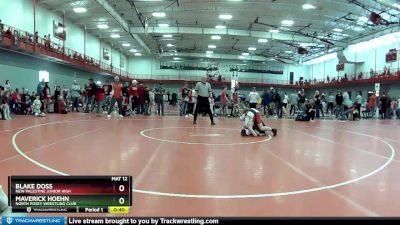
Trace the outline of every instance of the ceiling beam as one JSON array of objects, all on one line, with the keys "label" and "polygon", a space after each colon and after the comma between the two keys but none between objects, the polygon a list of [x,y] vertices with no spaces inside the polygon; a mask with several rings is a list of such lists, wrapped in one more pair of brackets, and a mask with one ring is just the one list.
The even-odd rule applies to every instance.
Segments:
[{"label": "ceiling beam", "polygon": [[114,8],[105,0],[94,0],[105,9],[121,26],[124,30],[130,34],[139,44],[142,48],[150,54],[151,54],[150,48],[146,45],[146,44],[137,34],[130,32],[130,29],[127,22],[120,16],[118,12],[116,12]]},{"label": "ceiling beam", "polygon": [[[234,29],[224,29],[208,28],[186,27],[169,27],[167,28],[157,27],[149,27],[147,33],[154,34],[188,34],[211,35],[220,35],[239,36],[244,37],[263,38],[271,40],[276,40],[291,41],[309,43],[314,43],[327,44],[317,38],[294,34],[289,34],[282,32],[278,33],[274,33],[262,31],[254,31]],[[132,33],[139,34],[144,34],[145,30],[141,27],[131,27],[130,30]],[[344,43],[336,43],[334,44],[341,47],[345,47]]]}]

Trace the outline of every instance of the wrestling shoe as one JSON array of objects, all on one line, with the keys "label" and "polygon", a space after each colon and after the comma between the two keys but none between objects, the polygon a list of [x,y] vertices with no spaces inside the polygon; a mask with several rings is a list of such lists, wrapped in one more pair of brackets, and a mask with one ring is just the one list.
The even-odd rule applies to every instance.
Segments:
[{"label": "wrestling shoe", "polygon": [[277,129],[272,129],[273,135],[273,136],[277,136]]},{"label": "wrestling shoe", "polygon": [[211,124],[212,126],[217,125],[213,122],[211,122]]},{"label": "wrestling shoe", "polygon": [[241,136],[247,136],[246,131],[247,130],[243,129],[241,131]]},{"label": "wrestling shoe", "polygon": [[194,119],[193,124],[196,124],[196,121]]}]

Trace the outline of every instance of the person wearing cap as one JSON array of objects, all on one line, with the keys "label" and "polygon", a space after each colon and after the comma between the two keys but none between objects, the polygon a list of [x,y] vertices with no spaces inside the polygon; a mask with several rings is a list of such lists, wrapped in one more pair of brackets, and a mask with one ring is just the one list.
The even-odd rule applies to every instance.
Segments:
[{"label": "person wearing cap", "polygon": [[213,115],[211,111],[209,100],[209,98],[212,94],[211,86],[210,83],[206,82],[207,77],[205,75],[203,78],[202,76],[202,81],[197,83],[195,87],[195,88],[197,95],[197,102],[195,106],[194,113],[194,119],[193,124],[196,124],[196,121],[198,113],[204,112],[208,114],[210,118],[211,122],[211,125],[215,125],[213,118]]},{"label": "person wearing cap", "polygon": [[162,83],[159,83],[159,88],[158,86],[155,90],[155,97],[157,104],[157,115],[161,115],[164,116],[164,96],[166,91],[165,90]]},{"label": "person wearing cap", "polygon": [[112,84],[111,99],[111,103],[108,112],[107,118],[111,119],[111,113],[113,110],[115,103],[117,102],[119,110],[119,117],[123,118],[122,113],[122,85],[119,80],[119,77],[117,76],[114,77],[114,83]]}]

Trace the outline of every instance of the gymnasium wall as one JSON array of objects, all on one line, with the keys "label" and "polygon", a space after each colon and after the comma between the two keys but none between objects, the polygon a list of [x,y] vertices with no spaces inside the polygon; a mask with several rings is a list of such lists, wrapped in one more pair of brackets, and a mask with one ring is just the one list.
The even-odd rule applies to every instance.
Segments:
[{"label": "gymnasium wall", "polygon": [[[0,0],[0,18],[4,24],[9,25],[18,29],[29,32],[33,34],[34,30],[33,13],[33,0],[11,0],[13,1]],[[41,38],[45,35],[51,34],[51,41],[58,44],[62,44],[62,41],[53,36],[53,20],[56,22],[62,22],[62,15],[59,15],[45,8],[41,4],[37,4],[36,17],[36,28]],[[66,14],[66,21],[65,21],[67,37],[65,43],[65,47],[74,50],[83,54],[84,52],[84,28],[76,25],[68,20],[68,14]],[[99,38],[87,33],[86,38],[86,55],[95,58],[96,60],[100,60],[101,54],[101,48],[105,47],[110,49],[112,47],[103,42],[100,42]],[[125,65],[121,68],[126,71],[127,69],[127,57],[121,54],[117,49],[113,49],[112,61],[102,61],[108,64],[111,64],[119,69],[121,57],[125,59]]]},{"label": "gymnasium wall", "polygon": [[50,87],[53,89],[56,80],[61,85],[72,85],[74,79],[78,80],[79,84],[82,86],[87,83],[89,78],[92,78],[96,81],[100,81],[103,83],[107,80],[112,80],[113,76],[106,76],[95,74],[66,65],[60,64],[42,59],[19,53],[14,53],[4,50],[0,50],[0,84],[4,86],[5,80],[10,80],[13,89],[17,88],[21,89],[22,87],[27,88],[30,92],[35,91],[39,82],[39,70],[45,70],[49,72]]},{"label": "gymnasium wall", "polygon": [[[256,63],[239,61],[218,60],[219,66],[219,72],[225,79],[230,80],[232,73],[228,69],[233,65],[275,67],[284,69],[282,75],[269,74],[251,73],[238,72],[239,78],[248,79],[258,79],[261,83],[261,80],[275,82],[275,81],[284,82],[288,81],[290,72],[294,72],[294,80],[297,81],[301,77],[305,77],[309,71],[308,67],[304,65],[292,65],[273,62]],[[199,70],[182,70],[160,69],[161,60],[159,59],[151,57],[129,57],[129,63],[128,72],[134,75],[134,77],[145,78],[164,76],[172,76],[177,78],[192,77],[197,77],[200,81],[200,77],[205,75],[207,71]],[[195,63],[199,65],[205,66],[216,62],[208,59],[199,60],[191,60],[190,63]]]},{"label": "gymnasium wall", "polygon": [[370,69],[373,69],[375,71],[383,71],[385,66],[393,70],[399,68],[400,56],[396,62],[386,63],[386,53],[388,53],[390,49],[400,48],[400,42],[392,44],[381,46],[378,48],[372,48],[361,52],[355,53],[351,53],[347,50],[344,51],[344,55],[345,55],[348,61],[363,62],[359,64],[345,64],[345,70],[338,73],[336,70],[336,66],[340,60],[335,59],[312,65],[309,65],[309,71],[310,71],[308,79],[324,79],[328,74],[330,78],[339,76],[343,76],[346,72],[349,75],[357,74],[361,72],[369,74]]}]

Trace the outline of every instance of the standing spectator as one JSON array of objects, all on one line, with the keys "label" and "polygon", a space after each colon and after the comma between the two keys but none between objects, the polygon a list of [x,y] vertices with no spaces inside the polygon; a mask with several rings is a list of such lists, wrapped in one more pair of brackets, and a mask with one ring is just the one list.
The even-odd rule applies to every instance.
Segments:
[{"label": "standing spectator", "polygon": [[131,98],[131,105],[132,113],[136,112],[135,111],[136,109],[137,113],[139,111],[138,108],[139,104],[138,97],[138,82],[135,80],[133,80],[130,89],[129,94]]},{"label": "standing spectator", "polygon": [[376,98],[375,92],[373,92],[369,99],[367,107],[372,115],[373,116],[375,114],[376,108],[377,99]]},{"label": "standing spectator", "polygon": [[189,91],[187,83],[185,82],[184,86],[182,87],[180,91],[181,95],[181,103],[180,116],[185,116],[187,112],[189,100],[188,93]]},{"label": "standing spectator", "polygon": [[145,109],[144,115],[150,115],[149,111],[150,97],[149,93],[150,91],[149,87],[145,86],[144,93],[144,97],[145,105],[144,109]]},{"label": "standing spectator", "polygon": [[319,119],[320,117],[320,110],[322,113],[322,117],[323,115],[323,113],[321,101],[321,96],[319,91],[318,90],[315,92],[314,99],[315,104],[316,118]]},{"label": "standing spectator", "polygon": [[232,103],[231,116],[234,117],[238,116],[239,112],[239,93],[237,89],[235,87],[235,90],[233,94],[232,95]]},{"label": "standing spectator", "polygon": [[256,86],[255,88],[254,86],[252,92],[250,92],[249,97],[249,104],[250,108],[256,109],[257,105],[257,102],[259,98],[259,95],[256,90]]},{"label": "standing spectator", "polygon": [[158,86],[155,90],[155,97],[157,105],[157,115],[161,115],[164,116],[164,100],[165,90],[162,83],[159,83],[159,88]]},{"label": "standing spectator", "polygon": [[269,105],[271,101],[269,97],[269,94],[267,89],[265,89],[263,95],[262,99],[263,107],[264,115],[267,116],[269,111]]},{"label": "standing spectator", "polygon": [[287,106],[289,101],[289,97],[285,91],[283,101],[283,106],[286,110],[287,108]]},{"label": "standing spectator", "polygon": [[274,101],[276,108],[276,113],[278,117],[278,118],[282,118],[282,97],[277,90],[276,93],[275,93],[273,101]]},{"label": "standing spectator", "polygon": [[54,108],[55,112],[58,112],[58,101],[61,94],[61,92],[62,90],[60,85],[59,85],[58,81],[55,82],[54,91]]},{"label": "standing spectator", "polygon": [[397,110],[396,111],[397,119],[400,119],[400,96],[397,101]]},{"label": "standing spectator", "polygon": [[[94,98],[94,97],[96,93],[96,85],[91,77],[89,80],[89,83],[86,90],[87,92],[87,99],[86,104],[85,113],[93,112],[95,107]],[[89,104],[91,108],[89,112]]]},{"label": "standing spectator", "polygon": [[110,94],[112,90],[112,86],[111,86],[109,81],[107,80],[105,84],[103,85],[104,99],[105,97],[104,104],[104,111],[107,112],[110,105]]},{"label": "standing spectator", "polygon": [[104,107],[105,103],[104,90],[102,87],[103,86],[97,85],[96,89],[95,100],[96,98],[97,108],[96,112],[99,113],[100,113],[100,109],[103,111],[101,112],[105,112],[105,108]]},{"label": "standing spectator", "polygon": [[221,102],[220,107],[221,107],[220,109],[220,113],[222,116],[226,116],[227,112],[228,101],[227,96],[227,86],[225,85],[224,84],[223,89],[220,95],[220,104]]},{"label": "standing spectator", "polygon": [[361,113],[362,98],[361,93],[362,92],[358,92],[358,94],[356,98],[356,101],[354,105],[355,105],[355,109],[358,110],[359,113]]},{"label": "standing spectator", "polygon": [[45,87],[45,79],[43,78],[41,82],[38,83],[40,84],[38,84],[36,93],[41,95],[41,98],[44,99],[43,91]]},{"label": "standing spectator", "polygon": [[197,83],[195,88],[197,95],[197,102],[195,106],[194,113],[194,119],[193,124],[196,124],[197,117],[198,113],[204,112],[208,114],[210,118],[211,122],[211,125],[215,125],[209,102],[209,98],[212,93],[211,87],[210,83],[206,82],[207,77],[205,75],[203,78],[202,76],[202,81]]},{"label": "standing spectator", "polygon": [[6,92],[10,92],[11,90],[11,85],[9,80],[7,80],[5,81],[4,90]]},{"label": "standing spectator", "polygon": [[123,118],[122,111],[122,86],[120,82],[119,81],[119,77],[117,76],[114,77],[114,82],[112,86],[112,92],[111,103],[108,112],[107,118],[111,119],[111,113],[116,102],[117,102],[119,110],[119,117]]},{"label": "standing spectator", "polygon": [[155,98],[155,94],[153,90],[151,89],[149,89],[149,114],[153,113],[152,112],[152,109],[154,104]]},{"label": "standing spectator", "polygon": [[0,32],[1,34],[4,30],[4,26],[0,18]]},{"label": "standing spectator", "polygon": [[72,105],[72,112],[79,112],[78,107],[79,109],[79,99],[81,95],[81,88],[78,84],[76,79],[75,81],[74,79],[73,84],[71,87],[71,91]]},{"label": "standing spectator", "polygon": [[344,109],[343,103],[344,99],[342,95],[341,91],[338,91],[336,96],[335,99],[336,105],[335,116],[338,120],[339,116],[341,119]]},{"label": "standing spectator", "polygon": [[291,94],[289,99],[290,103],[290,115],[294,115],[296,112],[296,107],[298,103],[299,97],[297,93],[296,94],[296,90],[293,91],[295,92]]},{"label": "standing spectator", "polygon": [[140,82],[137,88],[138,96],[138,114],[143,114],[144,112],[144,86],[142,82]]},{"label": "standing spectator", "polygon": [[50,111],[51,95],[51,90],[48,82],[45,82],[45,86],[44,86],[42,94],[44,101],[44,111],[47,113],[51,112]]},{"label": "standing spectator", "polygon": [[0,109],[2,113],[2,119],[6,120],[10,120],[11,118],[10,114],[9,99],[9,95],[6,91],[2,90],[0,90]]},{"label": "standing spectator", "polygon": [[379,100],[380,102],[380,112],[379,112],[381,116],[381,119],[386,119],[387,115],[385,114],[387,114],[387,110],[388,102],[389,101],[387,96],[386,95],[385,91],[380,98]]},{"label": "standing spectator", "polygon": [[187,113],[192,116],[193,116],[194,112],[195,100],[197,96],[197,94],[194,88],[192,87],[194,86],[190,86],[188,93],[188,111]]},{"label": "standing spectator", "polygon": [[335,95],[334,97],[333,92],[330,92],[330,93],[328,97],[328,104],[326,112],[327,114],[330,110],[332,116],[334,113],[334,109]]}]

